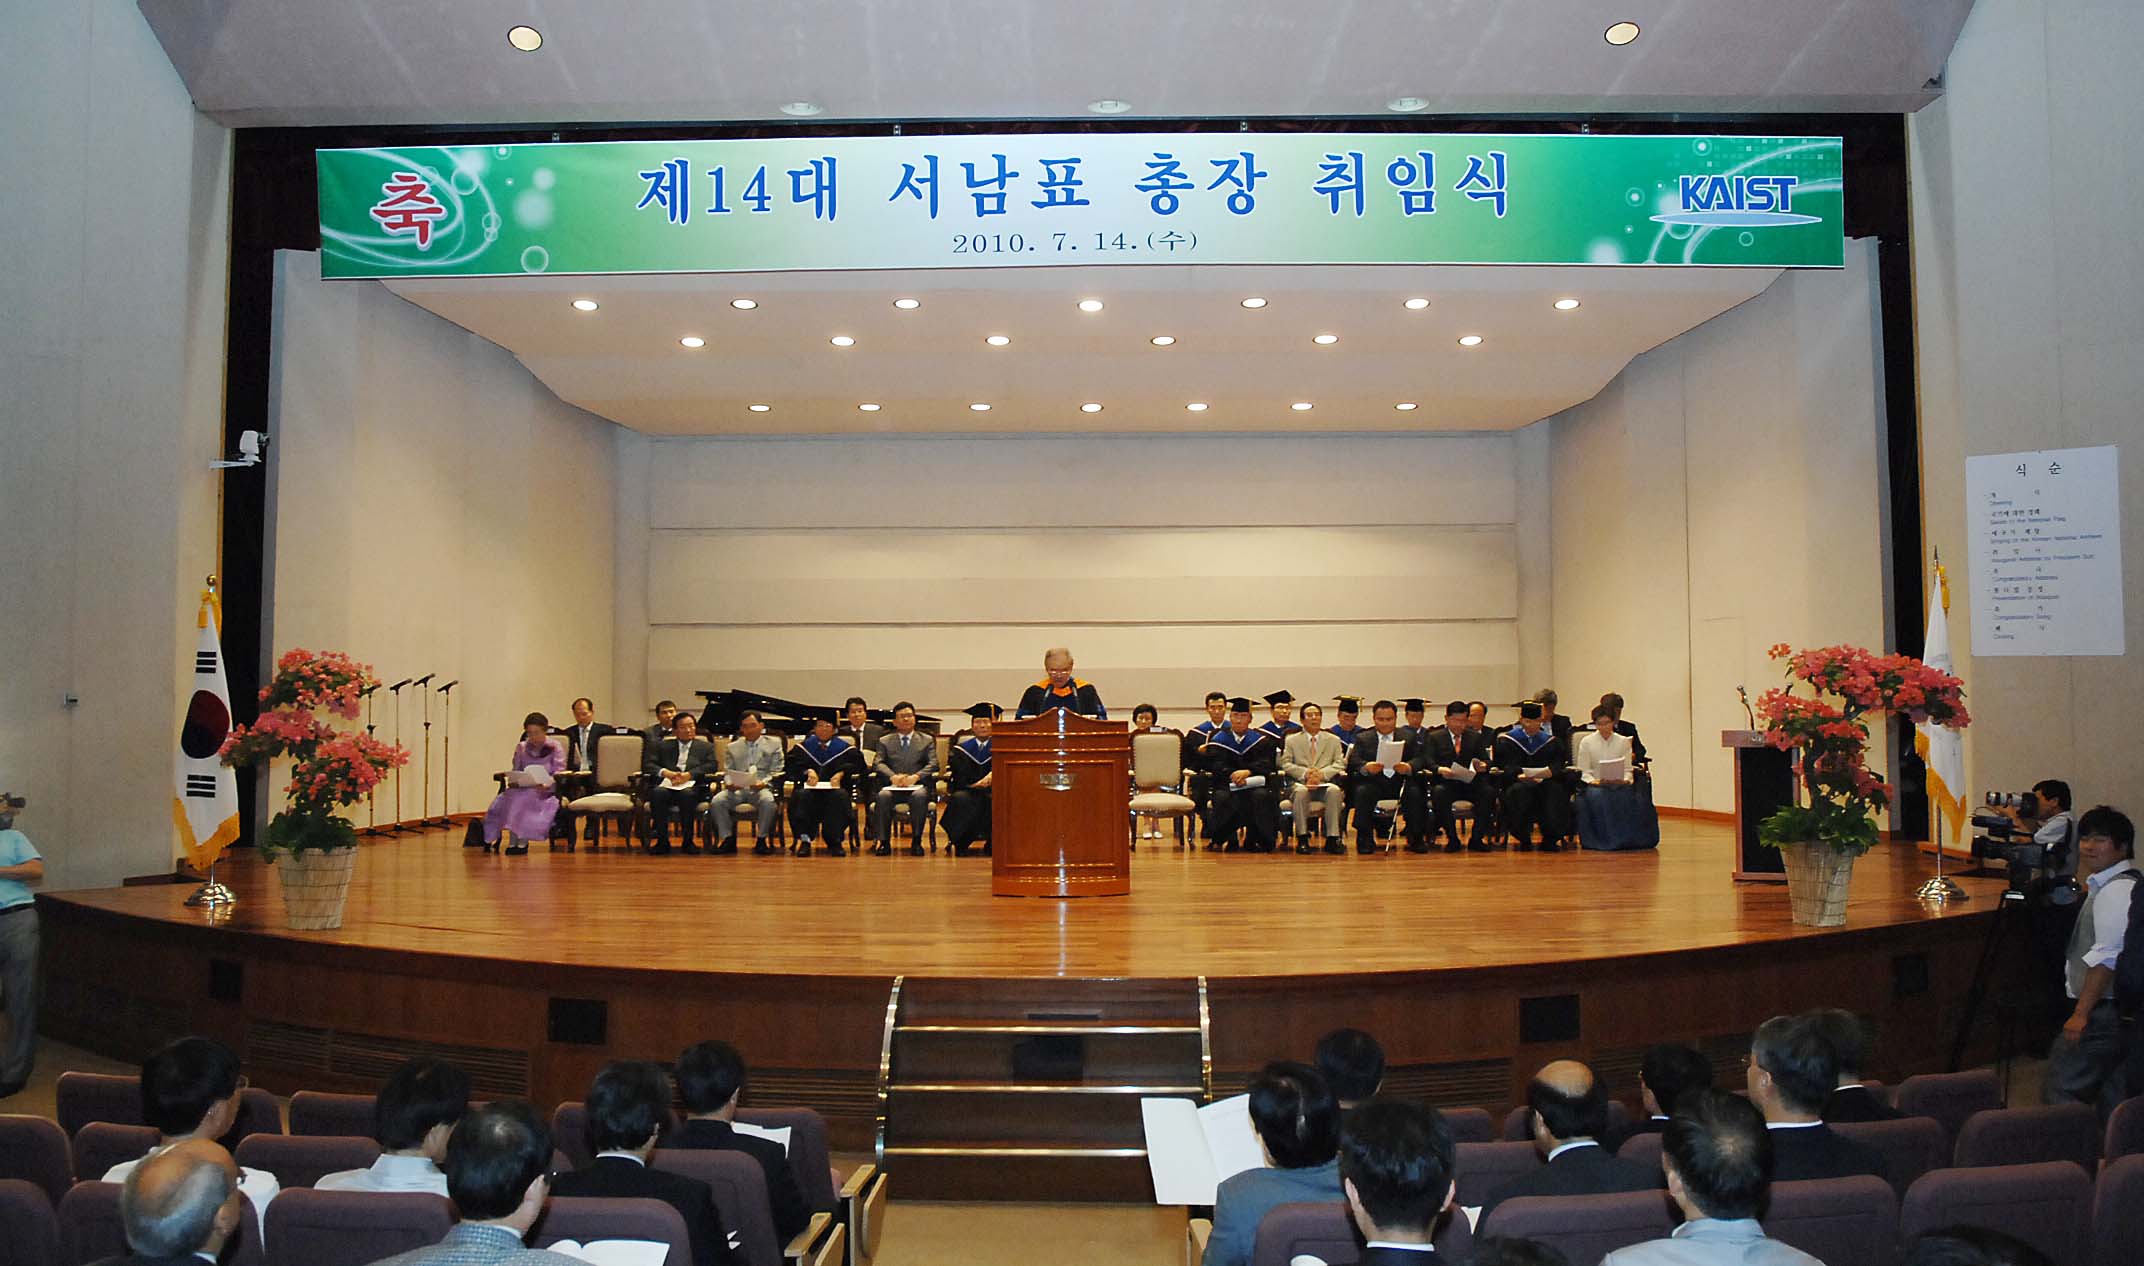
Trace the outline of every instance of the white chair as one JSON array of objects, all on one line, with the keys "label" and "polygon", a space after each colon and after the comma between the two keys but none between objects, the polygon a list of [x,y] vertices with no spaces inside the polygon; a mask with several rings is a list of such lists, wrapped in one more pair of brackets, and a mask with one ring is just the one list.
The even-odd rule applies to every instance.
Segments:
[{"label": "white chair", "polygon": [[629,845],[643,803],[642,764],[645,736],[635,733],[608,734],[597,740],[593,770],[593,790],[566,803],[564,809],[577,817],[585,816],[595,819],[598,825],[597,839],[591,841],[591,849],[598,848],[604,818],[619,818],[624,822],[625,837]]},{"label": "white chair", "polygon": [[1183,794],[1182,735],[1174,730],[1155,729],[1132,737],[1132,793],[1129,799],[1129,809],[1136,829],[1141,819],[1157,820],[1166,817],[1174,819],[1178,846],[1186,844],[1185,819],[1196,811],[1195,800]]}]

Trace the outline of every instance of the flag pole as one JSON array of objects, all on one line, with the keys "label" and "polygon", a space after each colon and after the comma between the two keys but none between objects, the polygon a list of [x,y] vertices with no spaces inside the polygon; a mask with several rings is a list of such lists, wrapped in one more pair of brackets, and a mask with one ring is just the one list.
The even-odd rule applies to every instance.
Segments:
[{"label": "flag pole", "polygon": [[203,907],[214,910],[235,905],[238,899],[231,890],[216,879],[216,862],[212,861],[207,871],[206,882],[186,899],[184,905],[191,907]]},{"label": "flag pole", "polygon": [[[1945,855],[1943,805],[1933,796],[1929,796],[1929,805],[1933,823],[1931,833],[1935,856],[1935,875],[1923,883],[1916,892],[1917,899],[1933,905],[1967,901],[1971,897],[1957,883],[1942,873]],[[1941,563],[1939,547],[1932,547],[1932,562],[1940,605],[1947,618],[1949,604],[1947,576]]]}]

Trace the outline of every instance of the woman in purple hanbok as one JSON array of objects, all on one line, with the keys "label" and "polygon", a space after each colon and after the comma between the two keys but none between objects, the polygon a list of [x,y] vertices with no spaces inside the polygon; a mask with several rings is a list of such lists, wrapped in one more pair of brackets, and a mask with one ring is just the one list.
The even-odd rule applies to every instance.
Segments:
[{"label": "woman in purple hanbok", "polygon": [[547,716],[534,711],[524,719],[525,739],[515,747],[509,769],[518,776],[534,765],[548,772],[540,785],[506,785],[490,804],[484,819],[483,836],[487,849],[496,848],[502,833],[509,837],[506,854],[526,854],[529,839],[547,837],[560,806],[553,778],[565,767],[564,747],[550,736]]}]

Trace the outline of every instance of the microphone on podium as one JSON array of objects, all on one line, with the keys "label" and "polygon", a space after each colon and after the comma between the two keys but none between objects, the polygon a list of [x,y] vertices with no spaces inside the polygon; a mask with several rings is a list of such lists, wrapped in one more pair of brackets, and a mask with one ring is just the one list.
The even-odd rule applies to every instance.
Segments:
[{"label": "microphone on podium", "polygon": [[1738,695],[1748,718],[1748,728],[1753,731],[1759,728],[1755,719],[1753,710],[1750,703],[1746,685],[1737,685]]}]

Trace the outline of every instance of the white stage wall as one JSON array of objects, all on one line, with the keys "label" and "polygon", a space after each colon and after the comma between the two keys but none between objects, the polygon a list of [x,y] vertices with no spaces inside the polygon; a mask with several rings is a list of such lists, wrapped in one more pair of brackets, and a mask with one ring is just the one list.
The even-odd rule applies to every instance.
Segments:
[{"label": "white stage wall", "polygon": [[[275,427],[269,644],[277,655],[293,647],[343,650],[374,666],[386,681],[436,671],[438,685],[456,678],[453,779],[457,811],[482,811],[531,708],[563,724],[575,694],[600,696],[611,671],[614,425],[556,399],[505,351],[388,293],[375,282],[321,282],[315,253],[278,255],[273,411]],[[433,696],[432,813],[446,802],[440,701]],[[423,760],[422,701],[406,689],[402,707],[402,740]],[[404,771],[403,815],[417,817],[424,781],[420,762]],[[377,717],[382,738],[392,738],[389,696],[381,692]]]},{"label": "white stage wall", "polygon": [[[1768,646],[1854,644],[1889,650],[1886,618],[1887,523],[1882,506],[1882,413],[1872,241],[1849,242],[1845,270],[1788,272],[1761,295],[1636,359],[1598,397],[1539,425],[1550,429],[1556,680],[1565,711],[1582,721],[1602,691],[1620,691],[1653,756],[1658,803],[1732,812],[1732,770],[1718,731],[1747,725],[1734,688],[1746,683],[1752,698],[1783,680]],[[1878,738],[1871,764],[1883,769],[1888,749]]]}]

